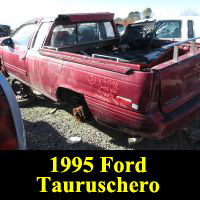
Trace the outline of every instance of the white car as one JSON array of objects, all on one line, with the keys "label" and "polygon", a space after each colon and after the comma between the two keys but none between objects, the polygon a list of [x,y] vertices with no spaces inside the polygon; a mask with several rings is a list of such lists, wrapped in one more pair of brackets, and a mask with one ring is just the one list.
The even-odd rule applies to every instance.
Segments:
[{"label": "white car", "polygon": [[[135,22],[135,24],[145,22],[155,21],[155,35],[154,39],[164,40],[168,40],[181,41],[186,40],[190,38],[199,37],[200,35],[200,16],[178,16],[180,17],[167,18],[169,17],[164,18],[148,19],[139,20]],[[200,40],[197,40],[197,42],[200,42]]]}]

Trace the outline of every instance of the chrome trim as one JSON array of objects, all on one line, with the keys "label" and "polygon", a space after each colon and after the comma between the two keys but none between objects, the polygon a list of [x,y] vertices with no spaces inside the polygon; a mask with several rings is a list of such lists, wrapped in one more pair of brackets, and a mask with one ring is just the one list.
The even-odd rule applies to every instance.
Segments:
[{"label": "chrome trim", "polygon": [[116,60],[118,62],[119,62],[119,58],[105,55],[96,54],[92,54],[92,58],[106,58],[110,59],[108,58]]},{"label": "chrome trim", "polygon": [[184,43],[191,42],[189,41],[194,41],[198,39],[200,39],[200,37],[194,37],[196,38],[191,38],[183,41],[177,42],[167,45],[162,46],[161,48],[166,49],[168,49],[175,46],[180,45]]},{"label": "chrome trim", "polygon": [[1,72],[0,74],[0,83],[4,93],[7,98],[8,103],[10,107],[13,118],[13,119],[15,126],[17,135],[18,143],[18,149],[21,150],[25,150],[26,148],[26,141],[25,136],[24,125],[21,117],[21,113],[14,93],[12,89],[5,78]]},{"label": "chrome trim", "polygon": [[184,43],[191,42],[191,48],[190,50],[193,56],[195,53],[195,41],[198,39],[200,39],[200,37],[194,37],[196,38],[191,38],[180,42],[176,42],[168,45],[162,46],[161,49],[166,49],[166,50],[173,47],[174,49],[173,56],[173,60],[174,62],[178,62],[178,54],[179,50],[178,46]]}]

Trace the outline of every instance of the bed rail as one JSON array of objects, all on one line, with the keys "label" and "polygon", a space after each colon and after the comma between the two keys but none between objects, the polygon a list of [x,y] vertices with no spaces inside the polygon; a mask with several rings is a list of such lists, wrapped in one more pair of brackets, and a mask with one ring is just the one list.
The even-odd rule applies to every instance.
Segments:
[{"label": "bed rail", "polygon": [[170,48],[174,48],[173,55],[173,60],[174,62],[178,62],[179,44],[180,45],[181,45],[185,43],[191,42],[191,47],[190,52],[193,54],[195,54],[195,41],[198,39],[200,39],[200,37],[197,37],[189,39],[182,41],[166,45],[161,47],[161,49],[165,49],[166,50]]}]

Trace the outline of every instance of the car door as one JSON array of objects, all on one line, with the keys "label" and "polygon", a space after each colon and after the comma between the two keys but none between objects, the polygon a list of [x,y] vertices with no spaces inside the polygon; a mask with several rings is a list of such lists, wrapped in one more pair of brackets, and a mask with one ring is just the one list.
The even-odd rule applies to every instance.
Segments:
[{"label": "car door", "polygon": [[24,81],[27,81],[26,67],[25,64],[26,55],[30,41],[31,37],[33,34],[36,28],[37,24],[35,23],[33,24],[27,24],[23,25],[13,34],[11,38],[13,42],[13,45],[11,46],[4,46],[3,53],[3,59],[4,65],[6,68],[9,74],[10,74]]},{"label": "car door", "polygon": [[43,56],[39,53],[40,47],[41,49],[43,45],[45,40],[49,32],[50,27],[52,26],[52,22],[42,22],[39,27],[38,31],[36,34],[34,41],[31,46],[28,52],[27,51],[26,60],[27,70],[28,82],[31,86],[50,98],[55,98],[55,91],[54,91],[56,79],[61,70],[62,66],[62,60],[49,57]]}]

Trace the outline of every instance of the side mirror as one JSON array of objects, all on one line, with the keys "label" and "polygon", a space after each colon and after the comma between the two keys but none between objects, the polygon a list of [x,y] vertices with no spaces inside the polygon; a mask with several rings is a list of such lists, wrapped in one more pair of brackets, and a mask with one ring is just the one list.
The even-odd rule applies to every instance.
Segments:
[{"label": "side mirror", "polygon": [[3,40],[2,39],[1,46],[5,46],[14,47],[14,44],[11,38],[9,38],[11,37],[7,38]]}]

